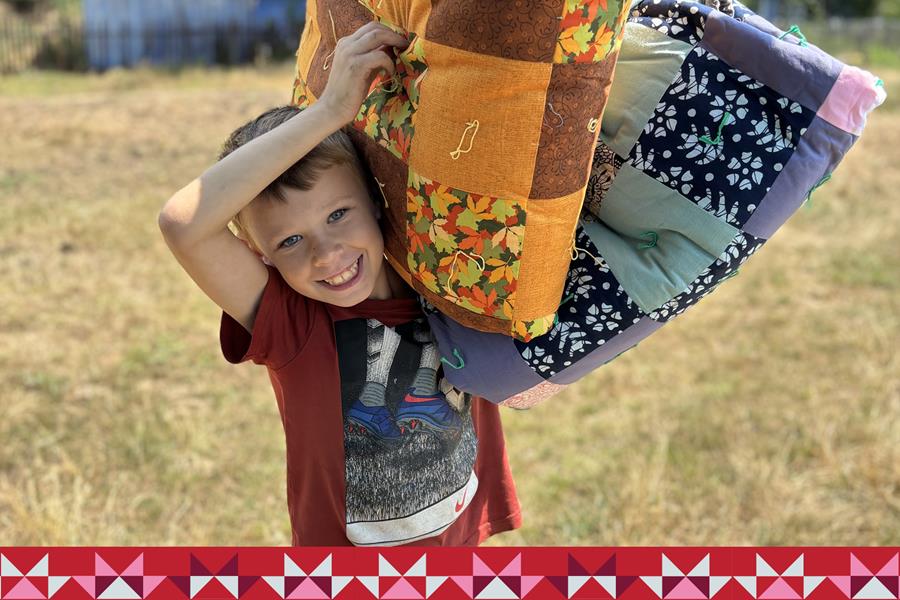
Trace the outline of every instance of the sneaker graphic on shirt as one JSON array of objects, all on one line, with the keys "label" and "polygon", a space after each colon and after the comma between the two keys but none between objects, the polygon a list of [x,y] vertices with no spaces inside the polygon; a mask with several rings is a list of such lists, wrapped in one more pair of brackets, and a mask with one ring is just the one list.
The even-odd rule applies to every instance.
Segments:
[{"label": "sneaker graphic on shirt", "polygon": [[372,406],[367,406],[357,399],[346,414],[346,433],[374,437],[381,441],[390,443],[401,440],[401,432],[389,410],[384,405]]},{"label": "sneaker graphic on shirt", "polygon": [[416,395],[411,388],[397,406],[396,422],[401,432],[412,431],[421,426],[442,432],[459,431],[462,424],[460,416],[450,405],[442,393],[423,396]]}]

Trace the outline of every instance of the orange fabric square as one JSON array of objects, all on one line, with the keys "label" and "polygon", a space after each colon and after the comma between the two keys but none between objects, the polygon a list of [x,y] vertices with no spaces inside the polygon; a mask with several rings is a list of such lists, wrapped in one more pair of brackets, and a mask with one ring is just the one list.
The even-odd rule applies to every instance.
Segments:
[{"label": "orange fabric square", "polygon": [[566,273],[572,257],[572,246],[576,224],[587,188],[582,188],[562,198],[547,200],[530,200],[528,204],[527,223],[519,272],[518,287],[528,293],[518,294],[516,300],[516,319],[524,321],[535,320],[555,312],[559,304],[566,280],[557,276],[561,273]]},{"label": "orange fabric square", "polygon": [[428,69],[420,85],[420,103],[414,118],[415,135],[409,159],[411,168],[424,176],[454,188],[483,195],[528,197],[531,188],[548,86],[553,64],[516,61],[475,54],[424,40]]}]

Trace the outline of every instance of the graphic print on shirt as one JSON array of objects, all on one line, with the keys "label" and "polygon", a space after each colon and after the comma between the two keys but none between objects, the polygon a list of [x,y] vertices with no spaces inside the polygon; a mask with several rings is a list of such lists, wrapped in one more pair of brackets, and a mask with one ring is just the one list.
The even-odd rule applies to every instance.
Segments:
[{"label": "graphic print on shirt", "polygon": [[339,351],[344,427],[347,538],[356,545],[394,545],[438,535],[453,523],[469,503],[479,484],[474,472],[477,441],[472,423],[469,398],[464,395],[460,406],[453,406],[440,390],[439,379],[440,356],[426,321],[421,319],[391,328],[371,318],[335,322],[335,334]]}]

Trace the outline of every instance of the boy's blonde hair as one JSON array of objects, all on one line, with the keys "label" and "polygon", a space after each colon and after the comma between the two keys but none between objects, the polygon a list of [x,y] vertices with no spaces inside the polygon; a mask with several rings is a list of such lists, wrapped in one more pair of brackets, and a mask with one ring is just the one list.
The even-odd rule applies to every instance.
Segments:
[{"label": "boy's blonde hair", "polygon": [[[282,187],[288,187],[306,191],[312,188],[323,171],[333,166],[347,164],[352,165],[371,193],[372,185],[368,170],[361,162],[348,135],[341,129],[331,134],[270,184],[251,202],[286,202]],[[271,109],[233,131],[225,142],[218,158],[219,161],[252,140],[270,131],[300,113],[303,109],[293,106],[284,106]],[[239,212],[230,223],[231,229],[238,237],[247,241],[259,252],[259,247],[249,234]]]}]

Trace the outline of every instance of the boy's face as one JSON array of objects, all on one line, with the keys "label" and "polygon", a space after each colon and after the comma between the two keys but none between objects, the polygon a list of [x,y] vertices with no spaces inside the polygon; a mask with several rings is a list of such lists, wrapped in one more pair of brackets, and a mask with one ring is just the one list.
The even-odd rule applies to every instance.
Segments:
[{"label": "boy's face", "polygon": [[293,188],[282,188],[287,202],[254,202],[244,212],[245,226],[263,253],[291,287],[304,296],[337,306],[352,306],[368,298],[383,296],[387,279],[383,267],[384,241],[378,225],[379,210],[370,198],[366,187],[351,165],[336,165],[322,172],[312,190],[304,191]]}]

